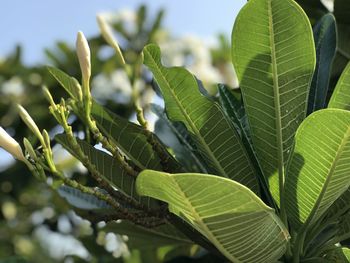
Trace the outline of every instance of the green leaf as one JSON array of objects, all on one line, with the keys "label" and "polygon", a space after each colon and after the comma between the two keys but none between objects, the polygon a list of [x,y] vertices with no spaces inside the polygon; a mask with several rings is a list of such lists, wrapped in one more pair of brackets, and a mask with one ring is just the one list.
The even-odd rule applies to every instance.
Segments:
[{"label": "green leaf", "polygon": [[265,197],[269,205],[274,206],[274,202],[271,196],[271,194],[268,188],[268,184],[265,178],[262,174],[261,168],[258,162],[256,154],[252,144],[248,122],[246,114],[241,96],[238,92],[229,90],[227,86],[223,85],[219,85],[219,100],[226,115],[230,118],[239,134],[247,152],[257,172],[260,183],[260,185],[263,189],[262,198]]},{"label": "green leaf", "polygon": [[348,211],[350,211],[350,189],[348,188],[332,205],[328,210],[326,215],[325,216],[323,223],[327,223],[328,221],[332,222],[333,221],[339,219],[339,217],[346,213]]},{"label": "green leaf", "polygon": [[[99,129],[114,143],[141,169],[146,169],[163,170],[177,172],[181,171],[182,169],[180,165],[166,149],[164,146],[154,134],[146,131],[140,126],[126,120],[106,109],[94,102],[92,109],[92,117],[95,119]],[[158,142],[160,152],[166,160],[162,161],[158,154],[154,149],[154,147],[150,142],[151,137]]]},{"label": "green leaf", "polygon": [[241,97],[241,93],[235,90],[230,90],[230,88],[225,85],[219,84],[218,88],[219,92],[219,101],[226,115],[230,118],[239,134],[242,140],[246,147],[247,147],[246,143],[248,142],[251,148],[251,140],[248,122],[243,102]]},{"label": "green leaf", "polygon": [[68,203],[75,207],[86,210],[103,209],[111,208],[106,202],[99,199],[97,197],[90,194],[84,193],[77,189],[67,186],[62,186],[57,189],[57,191],[60,196],[66,199]]},{"label": "green leaf", "polygon": [[[130,176],[120,167],[115,159],[110,155],[93,147],[86,142],[82,140],[76,139],[79,145],[87,158],[88,158],[89,162],[93,164],[99,172],[110,185],[122,192],[135,199],[144,203],[146,203],[150,200],[143,200],[146,198],[142,198],[136,193],[135,182],[135,178]],[[59,143],[71,154],[78,159],[79,159],[75,150],[71,147],[65,134],[59,134],[55,136],[55,140]]]},{"label": "green leaf", "polygon": [[300,126],[297,132],[295,142],[295,147],[287,173],[285,188],[286,209],[290,223],[296,231],[304,224],[304,228],[310,225],[320,218],[327,210],[348,188],[350,184],[349,176],[350,166],[350,112],[337,109],[324,109],[316,112],[310,115]]},{"label": "green leaf", "polygon": [[78,90],[80,86],[79,82],[74,78],[68,75],[64,72],[56,68],[52,67],[47,67],[47,68],[49,72],[60,84],[71,97],[78,100],[79,98],[79,90]]},{"label": "green leaf", "polygon": [[[77,139],[77,142],[81,148],[83,152],[88,159],[90,163],[94,164],[96,168],[105,178],[112,186],[121,190],[126,193],[132,195],[135,182],[134,178],[127,175],[117,164],[113,157],[105,152],[102,151],[95,148],[83,140]],[[75,149],[71,147],[67,135],[63,134],[59,134],[55,136],[55,140],[60,144],[71,154],[79,160],[79,157]]]},{"label": "green leaf", "polygon": [[322,18],[314,27],[314,35],[316,50],[316,67],[311,86],[310,91],[308,105],[308,114],[320,109],[325,108],[326,101],[329,83],[330,75],[332,63],[336,52],[336,41],[337,37],[336,32],[336,24],[334,16],[331,14],[325,14]]},{"label": "green leaf", "polygon": [[236,19],[232,34],[232,59],[239,80],[245,107],[250,126],[252,140],[264,175],[268,179],[271,193],[278,204],[285,175],[285,169],[291,150],[297,128],[306,115],[307,101],[310,85],[315,66],[315,51],[312,31],[309,20],[300,7],[292,0],[251,0],[242,9]]},{"label": "green leaf", "polygon": [[152,248],[170,245],[192,245],[193,243],[174,227],[168,224],[159,226],[154,228],[145,228],[128,221],[123,220],[119,222],[120,221],[109,222],[102,230],[106,232],[112,232],[116,234],[129,236],[126,243],[130,249],[150,249]]},{"label": "green leaf", "polygon": [[267,206],[248,188],[232,180],[211,175],[197,174],[170,174],[147,170],[139,175],[136,185],[139,194],[153,197],[168,203],[170,212],[184,219],[212,242],[223,255],[233,262],[275,262],[284,254],[289,237],[288,231],[273,210]]},{"label": "green leaf", "polygon": [[233,179],[247,186],[254,191],[258,193],[258,184],[256,174],[242,143],[239,136],[230,122],[225,116],[218,104],[202,95],[199,91],[197,82],[194,76],[185,69],[176,67],[170,68],[164,67],[161,63],[161,53],[159,47],[151,44],[145,47],[143,51],[144,57],[144,64],[152,71],[153,75],[161,90],[165,101],[167,114],[171,121],[182,121],[192,135],[201,154],[207,163],[211,173]]},{"label": "green leaf", "polygon": [[328,105],[328,108],[337,108],[346,110],[350,110],[350,63],[348,63],[341,76],[332,95],[332,96]]},{"label": "green leaf", "polygon": [[182,123],[178,122],[173,122],[169,120],[164,111],[160,106],[153,104],[151,106],[152,112],[156,114],[159,119],[157,121],[155,125],[155,132],[159,138],[171,148],[174,152],[177,159],[187,168],[186,170],[191,172],[196,171],[203,173],[205,173],[208,171],[204,165],[204,161],[198,152],[192,139],[186,128]]},{"label": "green leaf", "polygon": [[349,211],[343,215],[339,218],[339,222],[337,226],[337,231],[336,240],[337,242],[341,242],[350,238],[350,211]]}]

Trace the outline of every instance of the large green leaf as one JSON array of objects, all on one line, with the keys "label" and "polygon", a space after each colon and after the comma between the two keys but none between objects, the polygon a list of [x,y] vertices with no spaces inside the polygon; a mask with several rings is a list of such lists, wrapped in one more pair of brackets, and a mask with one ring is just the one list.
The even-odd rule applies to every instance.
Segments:
[{"label": "large green leaf", "polygon": [[242,99],[240,95],[237,91],[230,90],[227,86],[223,85],[219,85],[219,100],[225,113],[232,121],[237,130],[255,168],[257,172],[258,177],[262,190],[261,197],[266,200],[268,204],[274,207],[275,205],[270,192],[268,188],[268,184],[266,178],[262,174],[261,168],[257,159],[253,146],[251,139],[249,127],[246,113],[244,107]]},{"label": "large green leaf", "polygon": [[232,34],[232,59],[238,77],[249,122],[253,143],[265,177],[268,178],[270,189],[275,200],[279,203],[280,196],[285,174],[285,166],[289,158],[296,130],[306,115],[307,102],[310,85],[315,66],[315,51],[312,31],[309,20],[300,7],[292,0],[251,0],[243,8],[236,19]]},{"label": "large green leaf", "polygon": [[[153,133],[148,133],[140,126],[126,120],[106,109],[94,102],[92,109],[92,115],[98,126],[107,137],[113,142],[141,169],[167,170],[166,171],[178,172],[182,170],[181,166],[178,163],[159,140]],[[154,146],[150,142],[151,138],[158,142],[158,150],[161,151],[162,159],[160,158],[159,153],[155,151]]]},{"label": "large green leaf", "polygon": [[332,63],[336,52],[336,24],[334,16],[332,14],[328,14],[323,16],[321,20],[316,24],[313,30],[314,34],[316,50],[316,56],[317,60],[316,67],[311,86],[310,91],[308,105],[308,114],[320,109],[325,108],[326,101],[329,83],[330,75]]},{"label": "large green leaf", "polygon": [[252,164],[236,131],[230,122],[225,116],[218,104],[202,95],[199,91],[197,82],[194,76],[185,69],[176,67],[170,68],[164,67],[161,63],[161,53],[159,48],[155,45],[148,45],[143,49],[144,58],[144,62],[152,72],[156,81],[160,88],[164,97],[168,117],[173,121],[180,121],[184,123],[196,142],[198,149],[210,168],[210,172],[218,175],[233,179],[247,186],[254,191],[258,193],[258,184],[256,175]]},{"label": "large green leaf", "polygon": [[289,164],[285,187],[286,209],[291,224],[296,231],[304,224],[305,228],[320,218],[327,210],[348,188],[350,184],[350,112],[338,109],[327,109],[318,111],[309,116],[300,126],[296,135],[295,146],[290,165]]},{"label": "large green leaf", "polygon": [[328,105],[329,108],[337,108],[346,110],[350,110],[350,64],[349,62],[347,66],[344,70],[337,84],[332,96]]},{"label": "large green leaf", "polygon": [[147,170],[139,175],[136,185],[139,194],[153,197],[168,203],[170,211],[188,222],[211,241],[223,255],[233,262],[275,262],[284,254],[289,236],[286,228],[272,209],[264,204],[250,189],[232,180],[211,175],[197,174],[170,174]]}]

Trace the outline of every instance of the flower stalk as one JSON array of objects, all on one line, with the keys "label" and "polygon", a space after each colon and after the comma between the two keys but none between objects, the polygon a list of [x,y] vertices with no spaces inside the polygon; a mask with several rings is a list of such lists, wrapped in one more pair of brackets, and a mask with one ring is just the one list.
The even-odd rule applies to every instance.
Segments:
[{"label": "flower stalk", "polygon": [[104,16],[99,15],[97,16],[97,20],[100,30],[100,31],[103,37],[110,46],[115,50],[117,58],[118,63],[123,66],[125,66],[125,60],[121,51],[119,45],[117,41],[113,36],[113,34],[111,28],[103,17]]},{"label": "flower stalk", "polygon": [[32,118],[26,110],[20,105],[18,105],[19,114],[21,118],[23,121],[27,126],[39,140],[43,147],[45,147],[45,142],[43,137],[38,127]]}]

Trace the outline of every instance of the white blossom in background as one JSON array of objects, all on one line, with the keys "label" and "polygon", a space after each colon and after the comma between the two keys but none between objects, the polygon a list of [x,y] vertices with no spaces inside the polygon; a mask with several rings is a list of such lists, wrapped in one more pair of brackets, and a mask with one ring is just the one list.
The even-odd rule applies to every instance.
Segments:
[{"label": "white blossom in background", "polygon": [[321,0],[321,1],[327,8],[330,12],[333,12],[334,10],[334,0]]},{"label": "white blossom in background", "polygon": [[113,99],[118,103],[129,103],[131,99],[132,88],[128,77],[124,70],[116,70],[109,75],[101,73],[94,77],[91,84],[91,90],[93,97],[99,100]]},{"label": "white blossom in background", "polygon": [[222,73],[212,65],[212,60],[210,51],[217,43],[211,39],[205,40],[195,36],[186,36],[175,39],[170,39],[163,36],[163,38],[160,42],[160,47],[162,51],[162,61],[167,66],[184,66],[206,85],[213,85],[219,83],[225,83],[233,87],[237,87],[238,83],[236,75],[231,64],[229,62],[225,67],[225,71]]},{"label": "white blossom in background", "polygon": [[81,162],[77,161],[71,154],[60,145],[56,144],[52,149],[53,153],[53,159],[56,166],[64,172],[66,176],[71,177],[74,172],[85,173],[87,172],[87,169],[83,166]]},{"label": "white blossom in background", "polygon": [[86,248],[84,247],[82,243],[72,236],[54,232],[50,230],[47,226],[40,226],[34,230],[34,235],[38,240],[42,247],[47,250],[50,255],[54,258],[58,260],[63,260],[67,256],[71,255],[75,255],[87,260],[90,259],[90,255]]},{"label": "white blossom in background", "polygon": [[24,93],[24,88],[25,88],[22,81],[18,76],[15,76],[10,79],[2,83],[1,92],[5,95],[10,95],[19,96]]},{"label": "white blossom in background", "polygon": [[97,14],[100,16],[110,24],[121,23],[124,25],[129,32],[134,32],[136,31],[136,27],[137,15],[135,11],[127,9],[121,9],[116,12],[104,12]]}]

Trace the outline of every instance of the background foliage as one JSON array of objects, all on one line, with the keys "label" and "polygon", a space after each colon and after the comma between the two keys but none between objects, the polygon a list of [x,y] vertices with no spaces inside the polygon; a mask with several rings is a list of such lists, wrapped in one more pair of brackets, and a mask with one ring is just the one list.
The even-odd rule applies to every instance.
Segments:
[{"label": "background foliage", "polygon": [[[115,262],[115,257],[132,252],[129,262],[136,262],[140,260],[143,246],[148,250],[148,240],[142,240],[142,231],[139,239],[129,243],[130,252],[124,247],[115,245],[121,237],[107,234],[108,230],[127,235],[127,226],[121,231],[120,226],[113,226],[109,229],[102,231],[79,218],[71,211],[66,201],[56,193],[37,181],[22,164],[10,162],[10,164],[0,161],[0,206],[0,263],[7,258],[16,261],[23,258],[31,262],[60,262],[66,258],[74,258],[75,263],[84,259],[93,262]],[[194,37],[172,37],[170,32],[162,26],[164,10],[159,10],[155,17],[149,18],[147,6],[140,6],[133,14],[134,18],[130,19],[116,12],[110,19],[121,43],[124,56],[128,62],[133,62],[137,55],[147,43],[156,42],[162,44],[166,63],[171,64],[187,65],[198,75],[203,76],[203,81],[210,86],[217,82],[225,82],[237,85],[230,63],[228,39],[221,34],[218,38],[218,45],[214,48],[205,45],[201,39]],[[22,48],[18,45],[14,51],[0,62],[0,126],[12,128],[8,132],[18,141],[27,136],[33,144],[36,138],[31,135],[23,122],[19,119],[16,105],[21,104],[28,110],[39,126],[49,131],[54,135],[57,131],[56,124],[47,111],[47,103],[41,91],[42,84],[48,86],[54,97],[64,97],[65,95],[59,85],[49,73],[46,66],[27,66],[22,61]],[[91,50],[93,71],[92,91],[96,99],[121,116],[127,119],[133,119],[135,115],[132,91],[127,77],[119,67],[112,51],[99,34],[89,39]],[[78,79],[80,78],[79,65],[75,53],[75,48],[64,42],[57,42],[55,48],[44,50],[50,65],[57,67]],[[56,148],[57,164],[72,176],[86,181],[85,170],[61,148]],[[144,80],[140,88],[143,106],[148,104],[154,93],[149,76],[143,76]],[[142,252],[142,260],[149,258],[153,263],[164,258],[170,248],[166,247],[159,251]],[[137,247],[138,251],[133,251],[132,247]],[[157,129],[163,130],[164,126]]]},{"label": "background foliage", "polygon": [[[141,229],[139,239],[129,241],[129,251],[124,247],[115,248],[112,243],[116,240],[122,241],[123,237],[106,234],[110,231],[126,235],[132,226],[109,225],[103,230],[85,221],[79,220],[69,208],[65,200],[43,185],[39,184],[21,164],[15,164],[0,173],[0,201],[1,205],[0,222],[0,258],[23,257],[32,262],[58,262],[64,259],[66,253],[71,255],[72,251],[55,251],[45,244],[44,236],[57,237],[60,241],[76,237],[89,252],[91,262],[116,262],[114,256],[131,253],[131,257],[125,261],[132,262],[155,262],[170,259],[179,252],[186,255],[192,255],[197,248],[192,251],[179,247],[178,251],[170,250],[173,244],[156,251],[148,247],[149,240],[144,240]],[[236,87],[237,83],[230,64],[230,45],[228,39],[221,34],[218,38],[219,45],[215,48],[210,48],[204,45],[200,46],[201,40],[194,38],[174,38],[162,26],[163,10],[153,19],[148,18],[147,8],[143,6],[137,10],[134,21],[121,21],[114,24],[114,28],[122,40],[122,48],[127,61],[133,61],[146,43],[153,42],[160,43],[163,51],[164,63],[168,65],[180,64],[186,66],[204,82],[213,95],[216,91],[213,83],[222,82]],[[21,60],[21,46],[0,63],[0,94],[0,125],[13,128],[9,131],[17,141],[27,136],[34,141],[23,123],[19,121],[16,106],[18,102],[29,111],[40,127],[55,131],[55,124],[47,112],[47,104],[41,93],[41,84],[47,85],[55,97],[64,96],[56,81],[49,75],[46,67],[39,66],[31,67],[24,65]],[[118,68],[119,66],[100,35],[89,39],[91,49],[93,70],[97,75],[93,76],[93,92],[95,97],[110,109],[126,119],[133,119],[135,115],[132,92],[127,78]],[[334,14],[337,20],[338,38],[338,45],[333,65],[330,85],[334,88],[343,70],[350,59],[350,29],[350,3],[346,0],[334,0]],[[60,41],[53,50],[44,50],[52,65],[59,68],[78,79],[80,78],[79,68],[74,49],[66,43]],[[321,1],[300,1],[299,2],[307,13],[312,24],[329,11]],[[62,159],[57,161],[75,177],[85,181],[84,172],[69,156],[62,152]],[[140,89],[143,103],[145,107],[153,96],[154,85],[147,76],[143,76],[143,82]],[[76,256],[68,256],[78,262],[88,258],[86,250],[81,249]],[[158,134],[166,134],[164,123],[158,122],[156,128]],[[201,260],[211,262],[212,257]],[[130,31],[130,23],[135,30]]]}]

